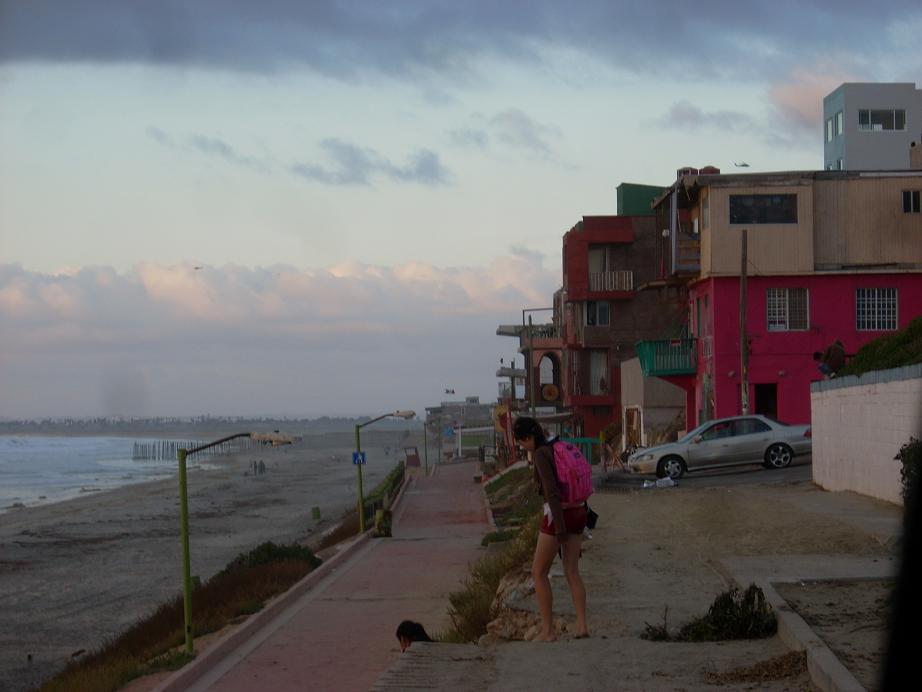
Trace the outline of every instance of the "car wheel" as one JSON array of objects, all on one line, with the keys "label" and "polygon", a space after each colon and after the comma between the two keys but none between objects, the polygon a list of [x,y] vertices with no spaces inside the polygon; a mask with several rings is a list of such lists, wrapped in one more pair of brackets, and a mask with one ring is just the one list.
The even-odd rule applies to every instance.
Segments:
[{"label": "car wheel", "polygon": [[657,477],[662,478],[667,476],[674,480],[681,478],[686,471],[686,466],[684,460],[677,456],[668,456],[659,461],[657,467]]},{"label": "car wheel", "polygon": [[780,469],[789,466],[794,456],[792,449],[783,443],[773,443],[767,450],[765,454],[765,460],[764,464],[767,468]]}]

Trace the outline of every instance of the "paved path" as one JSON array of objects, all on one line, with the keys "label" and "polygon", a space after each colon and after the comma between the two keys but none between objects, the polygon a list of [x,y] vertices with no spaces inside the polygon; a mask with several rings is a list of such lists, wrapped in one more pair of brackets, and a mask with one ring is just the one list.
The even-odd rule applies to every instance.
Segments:
[{"label": "paved path", "polygon": [[396,513],[392,539],[369,540],[351,559],[290,605],[280,615],[206,673],[188,689],[221,691],[280,690],[367,690],[400,655],[394,632],[401,619],[417,619],[432,633],[447,627],[447,597],[467,572],[466,566],[481,555],[480,539],[490,529],[482,489],[472,481],[474,463],[439,466],[435,476],[414,478]]}]

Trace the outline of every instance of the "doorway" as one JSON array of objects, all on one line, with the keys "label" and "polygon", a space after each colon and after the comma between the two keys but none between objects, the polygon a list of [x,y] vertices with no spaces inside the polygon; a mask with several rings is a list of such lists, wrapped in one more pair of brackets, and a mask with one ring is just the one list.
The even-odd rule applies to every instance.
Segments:
[{"label": "doorway", "polygon": [[762,384],[754,384],[755,403],[754,412],[772,418],[777,418],[777,383],[764,383]]}]

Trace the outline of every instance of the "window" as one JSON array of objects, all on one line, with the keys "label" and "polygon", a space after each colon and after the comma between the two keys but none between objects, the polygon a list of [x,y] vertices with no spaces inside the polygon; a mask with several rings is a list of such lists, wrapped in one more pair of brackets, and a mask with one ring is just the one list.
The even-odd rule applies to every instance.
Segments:
[{"label": "window", "polygon": [[587,301],[586,306],[586,326],[606,326],[610,324],[610,311],[608,301]]},{"label": "window", "polygon": [[864,131],[892,131],[896,130],[900,131],[905,130],[905,109],[878,109],[876,110],[866,109],[858,111],[858,129]]},{"label": "window", "polygon": [[831,118],[826,120],[826,141],[830,143],[833,139],[834,125],[834,120]]},{"label": "window", "polygon": [[755,194],[753,195],[730,195],[729,202],[729,224],[780,224],[797,223],[797,194]]},{"label": "window", "polygon": [[702,228],[708,228],[710,223],[709,204],[709,195],[704,197],[702,204]]},{"label": "window", "polygon": [[859,288],[856,292],[856,329],[860,331],[874,331],[897,330],[897,288]]},{"label": "window", "polygon": [[844,112],[840,111],[836,113],[835,120],[835,132],[836,136],[843,135],[844,120],[843,113]]},{"label": "window", "polygon": [[903,210],[904,213],[920,213],[920,190],[905,190],[902,192]]},{"label": "window", "polygon": [[767,330],[772,331],[786,331],[805,330],[809,328],[809,315],[808,292],[807,288],[769,288],[767,292]]},{"label": "window", "polygon": [[837,162],[837,170],[843,170],[844,166],[843,165],[843,159],[838,157]]},{"label": "window", "polygon": [[766,423],[756,418],[744,418],[733,421],[734,427],[734,436],[761,433],[770,431],[771,429]]},{"label": "window", "polygon": [[702,441],[708,441],[722,438],[731,437],[733,434],[733,421],[722,421],[715,424],[701,434]]}]

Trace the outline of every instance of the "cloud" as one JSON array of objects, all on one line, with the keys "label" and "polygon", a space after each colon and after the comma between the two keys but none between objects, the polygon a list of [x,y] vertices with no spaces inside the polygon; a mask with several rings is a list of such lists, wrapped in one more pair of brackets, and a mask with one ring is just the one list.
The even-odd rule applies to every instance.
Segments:
[{"label": "cloud", "polygon": [[3,390],[0,417],[54,415],[309,412],[365,412],[397,406],[433,405],[448,370],[456,381],[469,381],[475,395],[495,394],[495,362],[511,345],[495,336],[496,324],[515,321],[524,306],[546,304],[559,283],[559,269],[544,268],[539,255],[518,251],[477,267],[443,267],[417,262],[388,267],[351,262],[324,269],[304,270],[285,265],[258,267],[142,264],[122,273],[107,267],[85,267],[58,274],[31,272],[17,265],[0,265],[0,386]]},{"label": "cloud", "polygon": [[427,149],[421,149],[411,154],[406,164],[402,166],[395,164],[372,148],[363,147],[335,138],[327,138],[319,146],[332,162],[331,166],[304,162],[293,164],[290,168],[291,173],[306,180],[331,185],[370,185],[375,177],[382,177],[391,181],[436,186],[448,184],[452,177],[451,171],[444,167],[437,153]]},{"label": "cloud", "polygon": [[837,65],[824,63],[808,68],[799,68],[773,83],[769,90],[769,100],[781,117],[792,126],[813,136],[822,125],[823,107],[823,98],[844,82],[865,81],[853,72],[848,72]]},{"label": "cloud", "polygon": [[471,119],[474,126],[455,129],[448,132],[449,139],[455,146],[472,147],[485,150],[496,144],[502,145],[507,150],[541,159],[555,159],[555,150],[552,142],[563,137],[562,131],[557,126],[540,123],[520,109],[511,108],[488,116],[474,114]]},{"label": "cloud", "polygon": [[457,85],[487,78],[484,67],[490,59],[511,60],[526,66],[543,66],[555,50],[581,53],[601,63],[642,74],[734,75],[749,79],[762,79],[768,60],[780,73],[840,52],[845,45],[851,53],[877,57],[901,37],[891,28],[916,22],[922,13],[916,0],[877,3],[815,0],[761,4],[721,1],[693,4],[677,0],[630,5],[594,0],[567,5],[551,0],[522,3],[498,3],[481,0],[462,4],[423,0],[406,0],[383,3],[217,0],[164,0],[154,3],[97,0],[5,2],[0,3],[0,61],[30,61],[153,64],[267,72],[305,68],[339,79],[358,79],[374,75],[432,85],[448,79]]},{"label": "cloud", "polygon": [[207,156],[219,159],[229,163],[259,170],[264,170],[265,166],[252,157],[243,156],[237,153],[232,146],[218,138],[198,134],[190,135],[189,143],[192,148]]},{"label": "cloud", "polygon": [[191,152],[200,154],[206,157],[234,165],[241,166],[260,172],[269,172],[269,165],[252,157],[239,154],[234,147],[219,137],[201,134],[191,134],[180,141],[161,129],[150,125],[145,131],[148,137],[158,144],[166,148]]},{"label": "cloud", "polygon": [[674,129],[678,128],[684,131],[691,131],[710,130],[739,133],[756,132],[759,128],[753,118],[747,114],[739,111],[725,110],[706,111],[686,100],[682,100],[672,104],[668,111],[654,122],[659,127]]},{"label": "cloud", "polygon": [[[313,163],[300,162],[289,165],[286,171],[300,179],[329,185],[348,186],[369,186],[376,177],[402,183],[414,183],[433,187],[449,184],[453,177],[451,171],[443,165],[437,153],[425,148],[411,152],[405,165],[397,165],[373,149],[359,146],[336,138],[326,138],[319,143],[320,148],[332,162],[329,166]],[[146,129],[147,136],[158,144],[167,148],[199,154],[208,158],[268,174],[273,168],[270,162],[239,154],[233,146],[218,137],[199,134],[192,134],[180,141],[158,128],[151,126]]]}]

